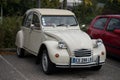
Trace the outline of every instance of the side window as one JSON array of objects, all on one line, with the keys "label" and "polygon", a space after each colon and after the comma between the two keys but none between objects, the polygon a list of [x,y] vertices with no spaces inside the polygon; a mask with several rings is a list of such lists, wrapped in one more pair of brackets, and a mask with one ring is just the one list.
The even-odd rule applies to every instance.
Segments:
[{"label": "side window", "polygon": [[120,19],[112,18],[109,23],[107,29],[109,31],[113,31],[115,29],[120,29]]},{"label": "side window", "polygon": [[32,20],[32,14],[33,13],[29,14],[25,20],[24,25],[26,27],[30,27]]},{"label": "side window", "polygon": [[33,16],[32,25],[33,23],[35,27],[40,27],[40,23],[39,18],[36,14],[33,14]]},{"label": "side window", "polygon": [[95,26],[93,27],[101,30],[103,30],[104,29],[107,19],[108,18],[101,18],[97,19],[93,26]]}]

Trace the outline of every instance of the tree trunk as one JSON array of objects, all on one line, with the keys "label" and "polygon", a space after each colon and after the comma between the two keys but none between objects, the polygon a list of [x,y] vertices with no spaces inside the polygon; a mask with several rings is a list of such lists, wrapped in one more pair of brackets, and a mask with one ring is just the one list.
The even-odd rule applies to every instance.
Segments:
[{"label": "tree trunk", "polygon": [[37,7],[40,8],[41,6],[41,1],[39,0],[37,0]]},{"label": "tree trunk", "polygon": [[67,0],[63,0],[63,9],[67,9]]}]

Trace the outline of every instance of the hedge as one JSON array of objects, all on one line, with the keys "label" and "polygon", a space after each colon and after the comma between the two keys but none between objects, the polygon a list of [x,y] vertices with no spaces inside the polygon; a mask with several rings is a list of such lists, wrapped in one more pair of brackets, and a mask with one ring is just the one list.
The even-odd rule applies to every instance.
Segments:
[{"label": "hedge", "polygon": [[14,42],[15,44],[15,39],[17,31],[20,29],[21,21],[22,21],[22,17],[15,16],[13,17],[5,17],[3,18],[3,22],[4,23],[0,24],[0,48],[14,48],[15,46]]}]

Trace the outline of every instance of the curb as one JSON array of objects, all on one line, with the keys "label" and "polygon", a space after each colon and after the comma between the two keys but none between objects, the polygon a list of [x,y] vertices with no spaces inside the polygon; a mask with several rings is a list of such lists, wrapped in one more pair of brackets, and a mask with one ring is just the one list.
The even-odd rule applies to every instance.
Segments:
[{"label": "curb", "polygon": [[0,52],[16,52],[16,48],[0,48]]}]

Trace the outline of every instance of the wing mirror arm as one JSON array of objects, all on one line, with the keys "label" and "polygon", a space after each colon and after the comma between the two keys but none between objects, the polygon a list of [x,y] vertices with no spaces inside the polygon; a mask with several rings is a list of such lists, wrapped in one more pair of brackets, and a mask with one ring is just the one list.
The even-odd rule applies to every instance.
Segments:
[{"label": "wing mirror arm", "polygon": [[31,30],[33,30],[35,26],[34,24],[31,24],[30,27]]},{"label": "wing mirror arm", "polygon": [[30,34],[34,28],[34,24],[30,24]]},{"label": "wing mirror arm", "polygon": [[37,27],[33,24],[31,24],[30,27],[31,30],[37,29],[35,30],[40,30],[40,27]]}]

